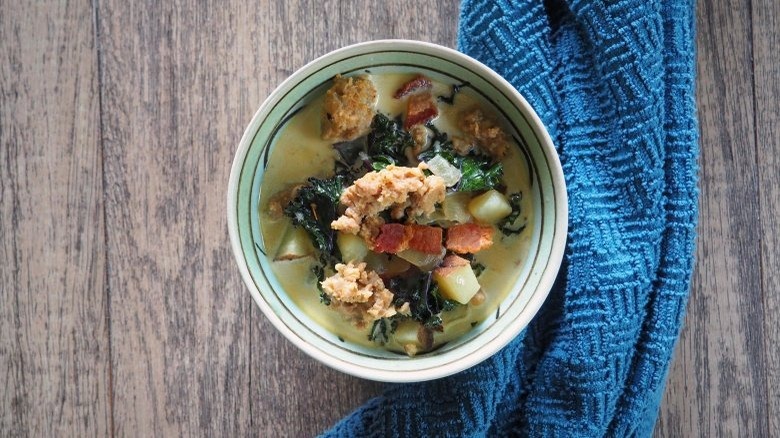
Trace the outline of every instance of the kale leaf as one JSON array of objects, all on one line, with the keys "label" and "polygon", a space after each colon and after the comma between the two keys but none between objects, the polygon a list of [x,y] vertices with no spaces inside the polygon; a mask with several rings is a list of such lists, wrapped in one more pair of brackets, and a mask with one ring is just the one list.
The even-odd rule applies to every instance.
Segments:
[{"label": "kale leaf", "polygon": [[464,82],[460,84],[453,84],[451,87],[451,92],[449,96],[444,96],[442,95],[436,97],[439,102],[443,102],[450,105],[453,105],[456,94],[460,92],[462,88],[470,86],[470,83]]},{"label": "kale leaf", "polygon": [[388,162],[388,164],[401,163],[405,163],[408,161],[405,154],[405,149],[414,145],[410,134],[403,129],[398,121],[389,118],[381,113],[377,113],[372,120],[371,131],[368,135],[367,140],[367,154],[372,160],[378,156],[382,156],[384,162]]},{"label": "kale leaf", "polygon": [[441,312],[451,310],[460,304],[454,301],[443,298],[439,292],[438,287],[432,280],[432,274],[415,269],[411,269],[406,275],[390,279],[389,288],[394,294],[394,305],[398,307],[408,302],[410,306],[411,317],[428,328],[440,331],[442,327]]},{"label": "kale leaf", "polygon": [[319,291],[320,302],[328,307],[331,303],[331,297],[323,290],[321,282],[325,280],[325,271],[323,267],[324,262],[321,257],[321,264],[313,264],[311,268],[312,273],[316,276],[316,284]]},{"label": "kale leaf", "polygon": [[455,187],[456,191],[482,191],[492,189],[502,185],[503,167],[500,162],[496,162],[489,156],[479,153],[472,152],[464,156],[458,154],[454,151],[452,142],[446,133],[440,131],[431,122],[427,126],[433,133],[432,145],[417,157],[422,161],[427,161],[439,155],[461,171],[461,179]]},{"label": "kale leaf", "polygon": [[491,159],[483,155],[479,155],[473,156],[469,155],[460,159],[460,168],[462,175],[459,183],[457,187],[457,191],[475,191],[490,190],[501,184],[503,169],[501,162],[493,164]]},{"label": "kale leaf", "polygon": [[389,339],[389,335],[395,332],[398,322],[398,320],[394,318],[380,318],[374,322],[368,336],[368,340],[381,344],[385,344]]},{"label": "kale leaf", "polygon": [[396,164],[396,161],[392,157],[385,155],[377,155],[372,157],[371,156],[372,162],[372,167],[374,171],[379,171],[392,164]]},{"label": "kale leaf", "polygon": [[337,154],[335,173],[346,176],[346,183],[351,183],[371,170],[378,171],[392,164],[407,165],[408,161],[405,152],[406,148],[412,147],[414,143],[409,133],[402,129],[400,121],[392,119],[378,112],[373,118],[370,131],[368,135],[353,140],[335,143],[333,147]]},{"label": "kale leaf", "polygon": [[525,229],[526,225],[524,224],[514,228],[514,224],[521,212],[522,191],[509,196],[509,202],[512,208],[512,212],[505,218],[496,224],[503,234],[506,235],[519,234]]},{"label": "kale leaf", "polygon": [[290,218],[294,225],[303,227],[311,237],[316,247],[320,250],[322,255],[337,256],[338,249],[335,245],[336,232],[330,228],[331,222],[337,219],[339,199],[344,187],[344,176],[338,175],[328,179],[309,178],[306,185],[300,189],[295,197],[284,209],[284,213]]}]

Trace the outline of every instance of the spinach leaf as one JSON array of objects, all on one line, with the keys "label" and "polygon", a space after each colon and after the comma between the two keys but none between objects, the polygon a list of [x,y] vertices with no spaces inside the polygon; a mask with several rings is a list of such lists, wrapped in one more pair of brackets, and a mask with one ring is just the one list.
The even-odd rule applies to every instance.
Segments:
[{"label": "spinach leaf", "polygon": [[336,231],[332,230],[330,225],[338,216],[337,210],[340,197],[344,187],[344,176],[338,175],[328,179],[309,178],[306,185],[300,189],[295,197],[284,209],[284,213],[290,218],[294,225],[303,227],[311,237],[315,245],[321,252],[322,256],[337,256],[338,249],[335,244]]}]

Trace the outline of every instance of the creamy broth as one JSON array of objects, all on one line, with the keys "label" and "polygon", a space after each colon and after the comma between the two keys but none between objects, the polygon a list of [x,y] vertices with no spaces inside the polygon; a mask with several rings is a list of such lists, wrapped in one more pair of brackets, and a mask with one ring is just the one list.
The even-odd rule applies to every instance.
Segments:
[{"label": "creamy broth", "polygon": [[[499,303],[505,298],[516,281],[528,253],[530,232],[533,228],[528,168],[522,153],[513,141],[506,156],[501,161],[504,167],[503,181],[508,193],[523,192],[519,223],[527,223],[525,230],[521,234],[505,236],[496,230],[492,246],[475,254],[475,259],[487,268],[478,278],[487,299],[480,305],[463,305],[442,314],[444,332],[434,332],[434,347],[462,336],[476,325],[494,314]],[[293,184],[305,182],[308,177],[328,177],[332,175],[336,156],[330,141],[323,140],[320,135],[320,122],[324,95],[313,100],[294,116],[280,132],[270,156],[261,188],[259,205],[262,234],[268,254],[275,254],[287,229],[293,225],[288,218],[274,219],[268,213],[269,198]],[[274,273],[287,294],[314,321],[346,341],[378,348],[382,348],[368,339],[369,327],[361,331],[336,312],[321,303],[316,278],[310,268],[317,262],[312,256],[295,260],[271,262]],[[462,109],[478,104],[484,111],[500,121],[498,115],[469,88],[464,88],[455,96],[455,105],[439,104],[440,115],[433,122],[438,129],[451,135],[458,135],[457,116]],[[394,118],[404,111],[405,101],[391,98],[394,92],[414,74],[376,74],[370,75],[378,94],[377,111]],[[384,348],[396,351],[403,351],[404,338],[416,332],[417,322],[404,320]],[[434,83],[433,94],[449,96],[451,84]],[[505,132],[512,133],[508,126],[504,126]]]}]

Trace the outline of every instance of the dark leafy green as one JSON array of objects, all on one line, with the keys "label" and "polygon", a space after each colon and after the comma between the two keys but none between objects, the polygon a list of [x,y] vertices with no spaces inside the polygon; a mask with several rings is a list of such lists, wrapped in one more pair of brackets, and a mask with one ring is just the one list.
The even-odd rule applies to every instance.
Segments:
[{"label": "dark leafy green", "polygon": [[441,312],[451,310],[460,304],[454,301],[443,298],[439,292],[438,287],[432,280],[432,274],[415,269],[411,269],[406,275],[390,279],[388,288],[394,292],[394,304],[399,307],[408,302],[410,306],[411,317],[426,327],[436,330],[442,330]]},{"label": "dark leafy green", "polygon": [[408,159],[405,153],[406,148],[413,146],[413,141],[409,133],[402,129],[401,121],[391,119],[380,113],[373,118],[370,133],[366,136],[353,140],[336,143],[333,146],[337,154],[335,173],[345,176],[346,182],[350,183],[362,176],[367,172],[373,170],[379,171],[391,164],[402,165],[408,165]]},{"label": "dark leafy green", "polygon": [[484,271],[486,268],[483,264],[478,262],[472,261],[471,263],[472,269],[474,272],[475,276],[479,277]]},{"label": "dark leafy green", "polygon": [[367,155],[373,159],[374,157],[381,156],[383,160],[391,159],[393,163],[405,163],[408,161],[405,154],[405,149],[414,145],[410,134],[403,129],[399,121],[393,120],[382,114],[378,113],[372,121],[371,130],[367,138]]},{"label": "dark leafy green", "polygon": [[374,171],[379,171],[392,164],[396,164],[396,161],[392,157],[385,155],[378,155],[371,157],[371,165]]},{"label": "dark leafy green", "polygon": [[509,202],[512,207],[512,211],[509,216],[500,221],[497,226],[504,235],[508,235],[519,234],[524,230],[526,225],[524,224],[517,226],[514,225],[521,213],[522,191],[509,196]]},{"label": "dark leafy green", "polygon": [[362,163],[361,156],[366,150],[366,137],[364,136],[353,140],[335,143],[332,145],[337,154],[337,167],[346,168],[361,167]]},{"label": "dark leafy green", "polygon": [[453,106],[456,94],[460,92],[461,89],[470,86],[470,83],[464,82],[460,84],[453,84],[451,87],[451,92],[449,96],[442,96],[444,95],[437,96],[437,100]]},{"label": "dark leafy green", "polygon": [[452,163],[460,168],[462,175],[457,188],[458,191],[480,191],[493,189],[501,184],[503,173],[503,165],[499,162],[492,165],[490,158],[483,156],[471,156],[461,157],[459,167],[457,162]]},{"label": "dark leafy green", "polygon": [[427,124],[428,128],[433,132],[433,138],[431,146],[419,155],[418,160],[427,161],[439,155],[461,171],[461,178],[454,190],[459,191],[482,191],[492,189],[502,185],[503,167],[500,162],[495,162],[490,156],[472,152],[464,156],[458,154],[454,151],[452,143],[447,134],[440,131],[432,124]]},{"label": "dark leafy green", "polygon": [[333,255],[338,258],[338,249],[335,244],[336,232],[329,226],[338,216],[337,210],[339,199],[344,188],[344,178],[341,174],[328,179],[309,178],[306,185],[300,189],[294,199],[285,207],[284,212],[291,220],[294,225],[303,227],[311,237],[316,247],[320,250],[322,255]]},{"label": "dark leafy green", "polygon": [[331,305],[331,298],[323,289],[321,283],[325,278],[325,272],[322,264],[313,264],[311,268],[312,273],[315,275],[317,282],[317,287],[319,291],[320,302],[325,305]]},{"label": "dark leafy green", "polygon": [[390,335],[396,331],[398,320],[394,318],[382,318],[375,321],[374,322],[368,336],[368,340],[381,344],[388,342]]}]

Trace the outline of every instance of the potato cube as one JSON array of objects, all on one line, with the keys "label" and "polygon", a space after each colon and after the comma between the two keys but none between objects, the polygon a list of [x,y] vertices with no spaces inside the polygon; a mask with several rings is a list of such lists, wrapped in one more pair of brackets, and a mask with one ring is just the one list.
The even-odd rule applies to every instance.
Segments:
[{"label": "potato cube", "polygon": [[471,215],[468,210],[468,206],[471,199],[470,193],[466,192],[455,192],[453,193],[448,193],[445,198],[442,205],[442,209],[445,219],[457,223],[465,223],[471,221]]},{"label": "potato cube", "polygon": [[314,252],[314,248],[310,238],[306,231],[302,228],[293,226],[289,226],[287,229],[274,259],[276,261],[293,260],[312,255]]},{"label": "potato cube", "polygon": [[446,252],[446,249],[442,247],[440,254],[430,254],[415,250],[409,249],[399,252],[397,256],[416,266],[423,271],[430,271],[436,267],[442,260]]},{"label": "potato cube", "polygon": [[447,266],[438,268],[434,271],[433,278],[438,284],[440,292],[444,297],[458,302],[462,304],[467,304],[475,294],[479,291],[481,287],[470,265],[466,264],[458,266]]},{"label": "potato cube", "polygon": [[399,345],[412,344],[417,344],[419,347],[418,334],[419,322],[409,319],[403,319],[398,324],[393,334],[393,338]]},{"label": "potato cube", "polygon": [[369,251],[364,260],[371,270],[382,276],[392,277],[407,271],[410,267],[410,263],[394,255],[372,252],[374,251]]},{"label": "potato cube", "polygon": [[493,224],[506,217],[512,212],[512,208],[509,202],[505,196],[496,190],[490,190],[478,196],[471,200],[468,206],[469,212],[479,221],[485,223]]},{"label": "potato cube", "polygon": [[359,236],[347,233],[339,232],[337,238],[337,244],[344,262],[352,261],[357,262],[362,261],[366,256],[369,250],[363,239]]}]

